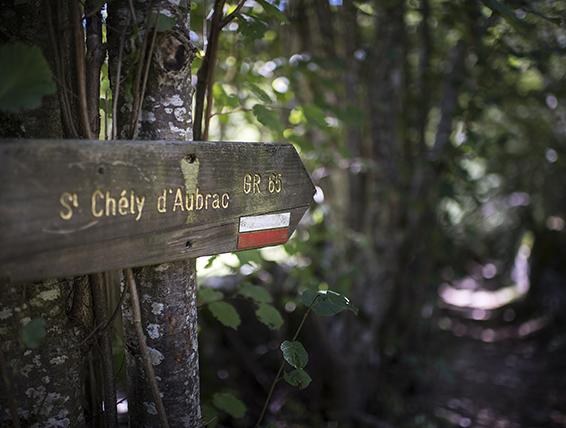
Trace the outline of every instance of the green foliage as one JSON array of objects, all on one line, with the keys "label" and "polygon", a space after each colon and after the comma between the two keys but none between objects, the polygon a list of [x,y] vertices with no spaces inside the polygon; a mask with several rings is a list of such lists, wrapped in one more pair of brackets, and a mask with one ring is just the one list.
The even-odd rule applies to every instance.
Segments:
[{"label": "green foliage", "polygon": [[283,325],[284,321],[281,315],[277,309],[271,305],[267,303],[260,303],[256,309],[255,313],[258,318],[258,320],[264,324],[271,329],[275,330],[278,329]]},{"label": "green foliage", "polygon": [[223,107],[227,107],[231,109],[237,108],[240,104],[239,98],[234,95],[229,95],[224,88],[222,84],[218,83],[213,83],[213,95],[215,104],[217,109],[222,110]]},{"label": "green foliage", "polygon": [[285,361],[293,367],[297,369],[304,369],[308,362],[308,354],[301,342],[297,341],[284,341],[280,346]]},{"label": "green foliage", "polygon": [[324,112],[321,108],[314,104],[312,104],[303,106],[303,112],[307,120],[317,127],[322,129],[327,128],[326,116]]},{"label": "green foliage", "polygon": [[213,404],[219,409],[227,413],[234,418],[243,418],[247,410],[247,409],[244,403],[232,394],[227,392],[213,394]]},{"label": "green foliage", "polygon": [[13,43],[0,46],[0,111],[11,112],[32,109],[39,107],[43,96],[54,93],[56,89],[51,70],[39,47],[31,46],[21,43]]},{"label": "green foliage", "polygon": [[273,299],[269,292],[265,288],[247,283],[244,283],[241,287],[238,292],[239,294],[252,300],[257,303],[272,303]]},{"label": "green foliage", "polygon": [[358,314],[358,309],[352,304],[348,298],[336,292],[329,290],[316,292],[311,290],[305,290],[301,296],[301,299],[304,305],[308,307],[312,307],[312,309],[317,315],[324,316],[331,316],[346,310],[352,311],[354,314]]},{"label": "green foliage", "polygon": [[284,373],[284,378],[286,382],[292,386],[296,387],[300,389],[305,389],[310,384],[312,380],[308,373],[302,369],[296,369]]},{"label": "green foliage", "polygon": [[226,302],[222,301],[216,301],[209,304],[208,307],[213,316],[225,326],[235,329],[241,324],[241,320],[239,315],[234,306]]},{"label": "green foliage", "polygon": [[271,104],[273,102],[269,94],[257,85],[253,83],[247,81],[247,85],[253,94],[257,96],[259,100],[267,104]]},{"label": "green foliage", "polygon": [[236,255],[239,261],[240,265],[248,264],[252,264],[261,265],[263,261],[263,259],[259,250],[250,250],[246,251],[237,252]]},{"label": "green foliage", "polygon": [[253,113],[258,121],[263,125],[273,131],[277,133],[282,133],[284,128],[279,117],[276,112],[268,109],[260,104],[256,104],[253,108]]},{"label": "green foliage", "polygon": [[276,21],[281,22],[286,22],[287,18],[285,14],[277,7],[265,0],[257,0],[258,2],[263,8],[265,12],[268,16]]},{"label": "green foliage", "polygon": [[254,42],[263,38],[264,35],[268,29],[268,24],[264,21],[254,16],[247,15],[245,16],[240,16],[239,18],[240,28],[242,35],[246,38],[248,42]]},{"label": "green foliage", "polygon": [[35,318],[30,321],[23,327],[21,332],[22,338],[23,343],[29,348],[35,349],[39,346],[46,335],[46,321],[40,318]]},{"label": "green foliage", "polygon": [[218,255],[216,255],[209,257],[209,258],[206,265],[205,264],[204,269],[210,269],[212,266],[214,262],[218,257]]},{"label": "green foliage", "polygon": [[222,292],[205,287],[201,287],[198,291],[198,298],[199,304],[206,304],[222,300],[224,296]]}]

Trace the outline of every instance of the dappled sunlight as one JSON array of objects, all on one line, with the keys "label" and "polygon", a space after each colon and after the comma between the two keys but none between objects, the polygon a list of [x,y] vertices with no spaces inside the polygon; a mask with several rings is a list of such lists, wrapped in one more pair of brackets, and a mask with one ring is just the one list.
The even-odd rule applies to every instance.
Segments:
[{"label": "dappled sunlight", "polygon": [[[443,302],[452,306],[463,308],[486,310],[491,310],[503,307],[524,296],[528,291],[530,286],[529,277],[529,259],[531,248],[527,243],[520,244],[520,246],[515,258],[511,274],[513,284],[496,290],[489,290],[483,289],[481,281],[472,277],[467,277],[463,279],[455,281],[451,284],[446,283],[441,285],[439,289],[439,296]],[[494,277],[497,271],[493,264],[489,263],[482,267],[482,272],[484,279],[490,279]]]}]

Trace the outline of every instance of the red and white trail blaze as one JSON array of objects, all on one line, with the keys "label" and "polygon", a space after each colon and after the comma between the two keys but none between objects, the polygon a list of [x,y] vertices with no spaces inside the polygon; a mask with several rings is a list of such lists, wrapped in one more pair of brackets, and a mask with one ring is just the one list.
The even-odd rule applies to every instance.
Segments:
[{"label": "red and white trail blaze", "polygon": [[256,248],[265,246],[282,244],[288,241],[289,235],[290,213],[286,213],[268,214],[262,215],[241,217],[239,226],[238,245],[238,250]]}]

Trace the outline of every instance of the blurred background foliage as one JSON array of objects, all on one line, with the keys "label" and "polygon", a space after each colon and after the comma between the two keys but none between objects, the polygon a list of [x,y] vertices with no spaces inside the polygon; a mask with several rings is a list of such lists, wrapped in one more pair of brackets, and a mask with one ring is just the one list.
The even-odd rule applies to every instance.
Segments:
[{"label": "blurred background foliage", "polygon": [[[278,343],[290,336],[304,309],[296,301],[301,291],[331,289],[351,297],[361,313],[313,320],[303,329],[303,342],[310,353],[309,368],[314,383],[301,393],[278,390],[269,409],[278,426],[386,426],[453,426],[467,420],[436,415],[430,406],[422,404],[432,378],[459,384],[452,361],[435,347],[460,324],[455,319],[480,322],[479,343],[491,343],[480,335],[488,327],[515,328],[543,314],[555,322],[562,300],[564,237],[564,139],[566,131],[565,96],[566,5],[556,1],[445,1],[441,0],[373,1],[284,0],[247,2],[239,17],[222,31],[214,80],[210,132],[211,140],[290,141],[299,151],[317,187],[316,202],[292,240],[282,248],[268,249],[200,261],[205,286],[227,290],[242,320],[237,333],[216,327],[211,312],[202,311],[201,358],[204,397],[226,387],[236,391],[252,415],[258,412],[278,363]],[[213,2],[194,1],[191,38],[200,51],[194,63],[195,74],[200,66]],[[269,303],[282,314],[283,326],[266,323],[244,296],[253,283],[270,291]],[[249,419],[235,419],[225,424],[245,426]],[[475,336],[474,323],[463,336]]]}]

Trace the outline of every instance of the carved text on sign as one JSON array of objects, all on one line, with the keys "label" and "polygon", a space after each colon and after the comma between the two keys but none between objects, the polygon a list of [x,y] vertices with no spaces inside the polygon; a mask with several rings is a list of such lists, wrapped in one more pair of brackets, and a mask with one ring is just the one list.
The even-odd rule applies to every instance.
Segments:
[{"label": "carved text on sign", "polygon": [[[154,195],[142,195],[131,189],[124,189],[115,193],[109,190],[97,189],[92,192],[89,197],[89,211],[93,218],[121,216],[130,216],[136,221],[141,220],[145,207],[153,208],[159,213],[200,211],[229,209],[230,203],[230,192],[201,192],[197,186],[195,192],[188,192],[182,188],[177,188],[166,188]],[[59,217],[63,220],[67,221],[72,219],[74,214],[79,207],[79,195],[74,192],[63,192],[59,199],[60,206]],[[261,194],[262,176],[258,173],[246,173],[243,179],[243,195],[256,194]],[[265,191],[270,194],[281,193],[283,186],[282,174],[275,172],[269,174]],[[154,201],[151,204],[150,198]]]}]

